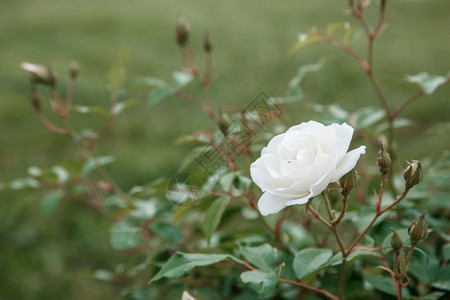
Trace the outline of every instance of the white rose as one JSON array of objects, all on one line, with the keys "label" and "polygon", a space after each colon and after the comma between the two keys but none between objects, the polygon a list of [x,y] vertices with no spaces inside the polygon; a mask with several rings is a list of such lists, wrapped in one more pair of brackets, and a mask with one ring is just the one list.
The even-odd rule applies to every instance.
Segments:
[{"label": "white rose", "polygon": [[337,182],[344,175],[354,168],[361,154],[365,153],[366,146],[362,146],[347,153],[352,137],[354,129],[345,123],[326,126],[313,120],[289,128],[285,133],[275,136],[262,151],[260,157],[250,166],[251,176],[256,185],[261,188],[263,194],[259,200],[258,207],[262,215],[277,213],[288,205],[305,204],[308,200],[324,191],[330,183]]}]

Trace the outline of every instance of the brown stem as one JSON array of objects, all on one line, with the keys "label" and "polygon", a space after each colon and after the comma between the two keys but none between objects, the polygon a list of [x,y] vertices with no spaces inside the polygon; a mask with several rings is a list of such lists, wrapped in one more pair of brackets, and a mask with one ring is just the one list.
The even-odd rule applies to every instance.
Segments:
[{"label": "brown stem", "polygon": [[396,200],[389,205],[385,207],[386,208],[380,210],[380,212],[376,214],[369,224],[366,227],[357,237],[347,249],[346,252],[348,255],[352,250],[364,236],[371,228],[375,222],[380,216],[403,200],[407,194],[409,190],[410,189],[405,189],[402,193],[401,195],[397,196]]},{"label": "brown stem", "polygon": [[71,132],[65,129],[58,127],[55,125],[43,115],[41,111],[36,111],[37,114],[39,119],[48,129],[54,133],[64,135],[71,135]]},{"label": "brown stem", "polygon": [[277,239],[279,239],[280,231],[283,223],[287,216],[289,211],[289,206],[287,209],[286,207],[282,215],[278,220],[275,227],[274,232],[275,235]]},{"label": "brown stem", "polygon": [[342,209],[338,218],[332,221],[331,223],[333,226],[337,226],[342,220],[345,215],[346,211],[347,211],[348,201],[348,195],[344,195],[344,198],[342,199],[343,205]]}]

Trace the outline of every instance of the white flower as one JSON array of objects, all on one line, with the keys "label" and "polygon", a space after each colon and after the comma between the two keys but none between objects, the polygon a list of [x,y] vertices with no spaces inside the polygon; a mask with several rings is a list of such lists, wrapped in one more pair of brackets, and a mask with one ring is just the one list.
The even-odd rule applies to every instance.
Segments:
[{"label": "white flower", "polygon": [[314,121],[310,121],[289,128],[285,133],[275,136],[263,150],[260,157],[250,167],[252,180],[262,189],[263,193],[258,203],[258,207],[262,215],[268,215],[278,212],[288,205],[305,204],[308,200],[324,191],[330,183],[337,182],[344,175],[354,168],[361,154],[365,153],[365,146],[361,146],[347,153],[352,137],[354,129],[345,123],[340,125],[335,123],[327,126]]}]

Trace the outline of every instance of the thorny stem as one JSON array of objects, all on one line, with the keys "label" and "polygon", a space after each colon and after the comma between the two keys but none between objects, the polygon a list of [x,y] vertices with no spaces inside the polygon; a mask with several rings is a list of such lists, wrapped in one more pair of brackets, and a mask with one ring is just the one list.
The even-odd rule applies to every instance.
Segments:
[{"label": "thorny stem", "polygon": [[[318,293],[322,294],[330,299],[334,300],[338,300],[339,298],[327,291],[323,289],[316,288],[307,284],[306,284],[299,281],[288,280],[290,279],[279,278],[279,280],[277,281],[284,283],[298,286],[315,292]],[[247,262],[243,262],[243,265],[252,271],[257,269]]]}]

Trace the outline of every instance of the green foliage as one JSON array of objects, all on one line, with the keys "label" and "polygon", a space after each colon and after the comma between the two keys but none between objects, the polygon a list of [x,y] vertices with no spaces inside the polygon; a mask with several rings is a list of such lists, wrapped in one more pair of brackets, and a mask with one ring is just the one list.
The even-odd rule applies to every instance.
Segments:
[{"label": "green foliage", "polygon": [[206,236],[209,242],[212,235],[218,226],[224,212],[230,201],[230,197],[221,197],[216,199],[215,199],[213,203],[209,208],[206,214],[205,219],[202,226],[202,229]]},{"label": "green foliage", "polygon": [[322,266],[323,266],[329,261],[333,254],[330,249],[309,248],[299,251],[295,256],[293,267],[297,278],[302,279],[310,275],[319,272]]},{"label": "green foliage", "polygon": [[191,253],[187,253],[177,252],[169,259],[159,271],[150,281],[150,283],[161,279],[165,277],[168,278],[178,278],[187,275],[193,268],[203,266],[208,266],[228,259],[241,264],[241,260],[231,255],[221,254],[209,254]]}]

